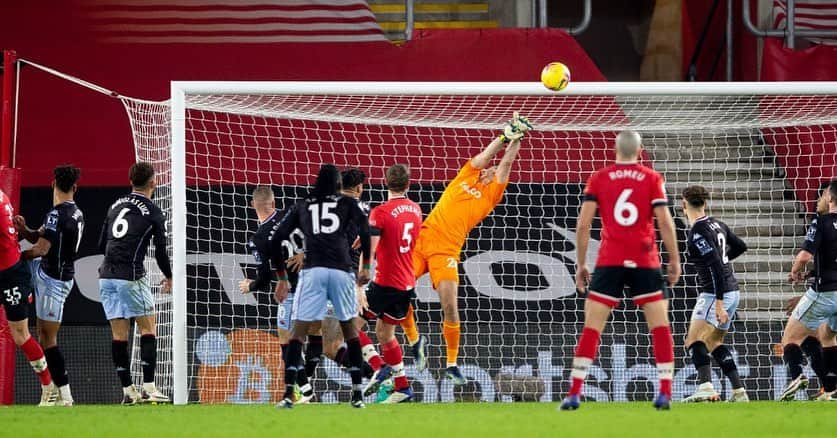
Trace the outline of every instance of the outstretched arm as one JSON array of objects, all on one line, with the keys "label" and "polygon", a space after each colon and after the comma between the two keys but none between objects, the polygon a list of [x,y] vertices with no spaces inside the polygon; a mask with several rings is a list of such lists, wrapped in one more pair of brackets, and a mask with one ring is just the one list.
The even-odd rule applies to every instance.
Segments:
[{"label": "outstretched arm", "polygon": [[488,167],[492,160],[503,147],[504,145],[504,136],[498,136],[481,152],[471,159],[471,165],[475,168],[480,169],[484,169]]},{"label": "outstretched arm", "polygon": [[512,140],[507,147],[505,152],[497,169],[496,180],[501,183],[505,183],[508,182],[513,164],[518,155],[521,146],[521,142],[518,138],[517,140]]}]

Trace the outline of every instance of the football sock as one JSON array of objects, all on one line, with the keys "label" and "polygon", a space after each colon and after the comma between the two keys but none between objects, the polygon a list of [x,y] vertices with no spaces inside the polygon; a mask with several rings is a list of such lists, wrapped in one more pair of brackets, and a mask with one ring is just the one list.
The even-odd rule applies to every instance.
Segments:
[{"label": "football sock", "polygon": [[52,384],[52,380],[44,353],[40,345],[30,336],[20,347],[39,379],[42,385],[45,386]]},{"label": "football sock", "polygon": [[362,331],[358,331],[358,338],[360,342],[364,361],[375,371],[379,370],[383,364],[383,361],[371,341],[367,334]]},{"label": "football sock", "polygon": [[457,322],[453,322],[443,321],[443,334],[446,344],[446,358],[447,362],[446,366],[449,367],[456,366],[457,364],[460,340],[460,324]]},{"label": "football sock", "polygon": [[[302,361],[302,350],[303,346],[301,341],[292,338],[288,345],[288,350],[285,365],[285,383],[286,389],[283,397],[293,401],[294,390],[294,386],[298,379],[296,375],[300,374],[304,374],[304,370],[301,365]],[[302,373],[298,371],[303,371]]]},{"label": "football sock", "polygon": [[803,342],[800,347],[807,358],[810,366],[817,376],[821,384],[825,388],[825,384],[828,379],[828,373],[824,362],[822,345],[816,337],[808,336]]},{"label": "football sock", "polygon": [[348,354],[348,350],[347,346],[344,342],[338,349],[335,354],[334,361],[339,365],[345,368],[349,368]]},{"label": "football sock", "polygon": [[361,372],[363,377],[368,379],[372,377],[373,376],[375,371],[367,362],[363,362],[362,364],[362,368]]},{"label": "football sock", "polygon": [[674,367],[674,359],[673,340],[671,330],[669,325],[665,325],[652,328],[651,330],[652,342],[654,355],[660,381],[660,394],[666,395],[671,397],[672,393],[672,383]]},{"label": "football sock", "polygon": [[837,389],[837,346],[832,347],[826,347],[822,349],[822,353],[825,371],[825,375],[821,382],[825,391],[827,392],[831,392]]},{"label": "football sock", "polygon": [[698,375],[698,383],[702,384],[707,382],[711,382],[711,361],[708,350],[704,342],[698,341],[690,345],[688,350],[693,364],[697,371]]},{"label": "football sock", "polygon": [[419,339],[419,334],[416,322],[414,315],[413,306],[409,305],[406,314],[405,319],[401,323],[402,328],[405,336],[409,345],[414,345]]},{"label": "football sock", "polygon": [[122,388],[130,387],[132,383],[130,368],[130,358],[128,350],[128,342],[126,341],[112,340],[112,356],[116,371],[120,381]]},{"label": "football sock", "polygon": [[801,348],[796,344],[787,344],[784,348],[783,358],[791,379],[795,379],[802,374],[802,358],[803,354]]},{"label": "football sock", "polygon": [[584,327],[576,348],[572,364],[570,396],[580,396],[581,394],[584,381],[588,373],[590,366],[596,357],[600,338],[600,332],[592,328]]},{"label": "football sock", "polygon": [[153,383],[155,374],[157,353],[156,335],[142,335],[140,341],[140,351],[141,365],[143,373],[143,383]]},{"label": "football sock", "polygon": [[56,385],[60,388],[68,385],[69,381],[65,365],[65,360],[58,346],[54,346],[44,350],[44,356],[47,362],[48,368],[51,376]]},{"label": "football sock", "polygon": [[361,365],[363,360],[360,343],[358,338],[346,339],[350,366],[348,370],[351,378],[353,394],[361,392],[362,384]]},{"label": "football sock", "polygon": [[737,367],[732,354],[727,346],[722,344],[712,351],[712,355],[725,376],[727,377],[730,382],[733,389],[738,389],[743,387],[737,368]]},{"label": "football sock", "polygon": [[287,360],[287,356],[288,348],[289,344],[285,343],[286,344],[281,344],[281,358],[284,364]]},{"label": "football sock", "polygon": [[313,378],[316,369],[320,362],[323,350],[323,340],[322,336],[309,335],[305,355],[305,374],[309,379]]},{"label": "football sock", "polygon": [[381,350],[386,364],[392,367],[395,387],[396,390],[408,389],[409,385],[404,369],[403,358],[403,353],[400,345],[396,339],[393,339],[388,342],[381,345]]}]

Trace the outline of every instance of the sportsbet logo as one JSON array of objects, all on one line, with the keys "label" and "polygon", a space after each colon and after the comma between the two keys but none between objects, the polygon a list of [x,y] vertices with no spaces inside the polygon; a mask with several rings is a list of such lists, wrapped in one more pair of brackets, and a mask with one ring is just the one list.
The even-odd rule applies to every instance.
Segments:
[{"label": "sportsbet logo", "polygon": [[281,347],[276,336],[259,330],[241,329],[225,334],[219,331],[207,331],[198,338],[195,345],[195,354],[199,362],[197,385],[201,403],[226,403],[245,404],[277,402],[283,395],[280,388],[284,388],[283,375],[284,366],[281,360]]}]

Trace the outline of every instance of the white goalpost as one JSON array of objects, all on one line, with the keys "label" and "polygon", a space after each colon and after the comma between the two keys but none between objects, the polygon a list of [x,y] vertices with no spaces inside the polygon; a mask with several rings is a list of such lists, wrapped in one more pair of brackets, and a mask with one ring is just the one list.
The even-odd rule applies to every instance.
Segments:
[{"label": "white goalpost", "polygon": [[[729,338],[751,398],[773,399],[786,381],[781,359],[772,354],[785,320],[781,305],[803,289],[785,284],[784,279],[807,225],[820,184],[833,177],[837,147],[837,82],[760,83],[574,83],[558,94],[537,83],[321,82],[171,82],[171,102],[158,103],[122,98],[132,122],[137,159],[151,161],[162,176],[157,200],[170,217],[174,286],[171,297],[159,296],[161,360],[157,385],[171,392],[176,405],[191,402],[253,403],[279,401],[281,369],[275,330],[276,309],[269,292],[239,295],[236,285],[255,265],[246,251],[247,238],[256,228],[255,214],[249,209],[249,194],[256,185],[272,185],[280,209],[305,193],[321,163],[362,169],[369,177],[363,198],[375,205],[384,200],[383,169],[396,162],[410,165],[413,182],[409,195],[427,214],[457,170],[493,138],[514,110],[529,117],[536,129],[525,139],[503,202],[469,237],[461,256],[459,293],[463,332],[460,364],[472,383],[456,389],[440,375],[444,356],[439,303],[426,278],[419,282],[417,312],[420,331],[432,339],[430,369],[418,373],[407,353],[408,372],[423,402],[463,400],[503,401],[524,400],[557,401],[568,390],[571,356],[583,319],[583,300],[573,290],[575,221],[585,179],[612,159],[612,141],[619,129],[632,128],[642,133],[645,149],[642,161],[663,173],[681,239],[685,238],[685,221],[679,207],[679,195],[687,185],[702,184],[710,190],[710,213],[726,223],[749,244],[749,251],[733,263],[741,284],[742,302]],[[621,306],[604,335],[599,357],[590,372],[585,394],[598,401],[647,400],[655,393],[656,376],[644,322],[628,301]],[[681,346],[696,295],[694,274],[689,270],[672,292],[671,307],[676,353],[675,401],[694,390],[694,372]],[[314,387],[325,402],[346,400],[348,375],[327,360]],[[716,388],[729,389],[716,369]],[[599,229],[594,229],[591,251],[596,252]]]}]

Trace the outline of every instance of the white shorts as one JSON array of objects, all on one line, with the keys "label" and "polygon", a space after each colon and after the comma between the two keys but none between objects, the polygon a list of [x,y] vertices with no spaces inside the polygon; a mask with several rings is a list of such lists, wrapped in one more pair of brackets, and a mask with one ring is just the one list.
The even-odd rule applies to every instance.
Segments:
[{"label": "white shorts", "polygon": [[119,279],[99,279],[101,298],[107,320],[132,318],[151,315],[155,313],[153,296],[146,276],[134,281]]},{"label": "white shorts", "polygon": [[809,288],[793,310],[791,317],[798,320],[808,329],[814,331],[824,322],[828,322],[829,328],[833,331],[837,331],[837,291],[817,292]]},{"label": "white shorts", "polygon": [[698,297],[695,307],[692,314],[691,320],[703,320],[720,330],[729,331],[736,312],[740,299],[740,291],[725,292],[723,301],[725,310],[728,312],[729,318],[726,324],[721,325],[717,319],[715,312],[717,301],[716,295],[709,293],[701,293]]},{"label": "white shorts", "polygon": [[62,322],[64,304],[74,285],[74,280],[64,281],[50,277],[40,267],[40,260],[32,260],[32,274],[35,293],[35,305],[37,318],[44,321]]}]

